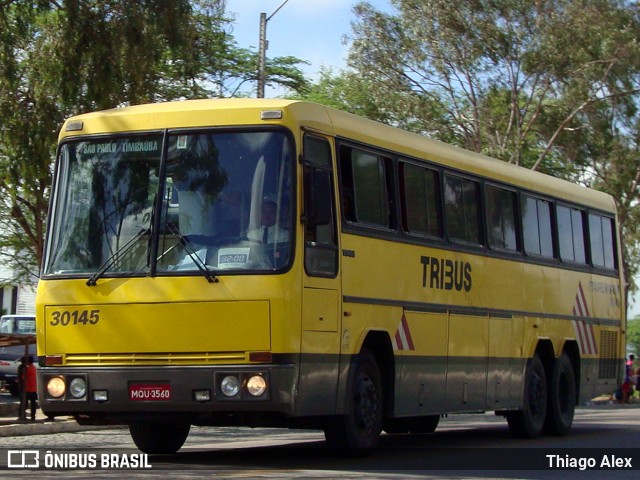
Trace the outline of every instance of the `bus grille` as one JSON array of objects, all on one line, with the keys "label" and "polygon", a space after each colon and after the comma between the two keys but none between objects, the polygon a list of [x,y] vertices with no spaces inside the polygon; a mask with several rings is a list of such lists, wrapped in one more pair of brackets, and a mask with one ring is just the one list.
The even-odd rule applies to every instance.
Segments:
[{"label": "bus grille", "polygon": [[600,350],[599,373],[599,379],[612,379],[617,378],[619,362],[617,344],[618,346],[618,336],[617,332],[609,331],[600,331]]},{"label": "bus grille", "polygon": [[247,361],[247,356],[245,352],[218,352],[214,353],[206,352],[201,352],[197,353],[132,353],[122,354],[118,353],[114,354],[66,354],[64,364],[68,366],[106,366],[129,365],[188,365],[221,364],[243,362]]}]

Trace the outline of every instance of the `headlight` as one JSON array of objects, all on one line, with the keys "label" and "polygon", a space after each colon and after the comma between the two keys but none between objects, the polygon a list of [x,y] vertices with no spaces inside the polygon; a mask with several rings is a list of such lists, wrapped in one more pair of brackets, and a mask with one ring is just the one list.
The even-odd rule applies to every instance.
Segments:
[{"label": "headlight", "polygon": [[78,377],[73,379],[70,383],[69,389],[70,393],[74,398],[79,399],[85,397],[86,393],[86,383],[84,379]]},{"label": "headlight", "polygon": [[248,380],[246,386],[248,392],[253,396],[257,397],[262,395],[266,390],[266,382],[264,378],[260,375],[252,375]]},{"label": "headlight", "polygon": [[59,377],[53,377],[48,380],[46,387],[49,395],[54,398],[59,398],[63,396],[65,392],[66,388],[65,383],[63,378]]},{"label": "headlight", "polygon": [[222,380],[220,385],[222,393],[227,397],[231,397],[235,396],[239,393],[240,389],[240,383],[237,377],[233,376],[227,376]]}]

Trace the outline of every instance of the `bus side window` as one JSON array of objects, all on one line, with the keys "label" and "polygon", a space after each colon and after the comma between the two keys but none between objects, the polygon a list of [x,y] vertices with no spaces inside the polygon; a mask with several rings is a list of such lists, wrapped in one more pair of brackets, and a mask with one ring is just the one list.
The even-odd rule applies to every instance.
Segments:
[{"label": "bus side window", "polygon": [[616,265],[615,260],[613,220],[611,218],[602,216],[597,214],[590,213],[588,217],[589,223],[589,232],[591,259],[593,266],[600,268],[615,269]]},{"label": "bus side window", "polygon": [[342,199],[344,216],[347,221],[355,222],[368,226],[395,229],[396,224],[393,200],[393,184],[391,160],[375,153],[344,145],[340,149],[340,164]]},{"label": "bus side window", "polygon": [[399,162],[399,173],[402,227],[408,234],[442,238],[442,230],[439,181],[439,176],[437,171],[408,163]]},{"label": "bus side window", "polygon": [[333,188],[333,178],[331,148],[329,142],[324,139],[305,134],[303,147],[304,217],[305,271],[309,276],[330,277],[336,277],[338,269],[338,253],[335,224],[335,214]]},{"label": "bus side window", "polygon": [[583,211],[575,208],[571,208],[566,206],[558,205],[556,210],[557,214],[557,224],[560,252],[560,257],[562,261],[585,264],[586,262]]},{"label": "bus side window", "polygon": [[493,249],[513,252],[517,252],[519,248],[517,240],[516,203],[516,196],[515,192],[492,185],[485,185],[485,196],[487,215],[487,234],[489,246]]},{"label": "bus side window", "polygon": [[552,206],[551,202],[526,195],[522,195],[522,220],[525,254],[532,255],[552,259],[554,258],[552,218]]},{"label": "bus side window", "polygon": [[445,174],[444,185],[445,213],[447,235],[453,241],[475,245],[481,245],[480,199],[479,195],[480,189],[479,183],[473,180],[449,174]]}]

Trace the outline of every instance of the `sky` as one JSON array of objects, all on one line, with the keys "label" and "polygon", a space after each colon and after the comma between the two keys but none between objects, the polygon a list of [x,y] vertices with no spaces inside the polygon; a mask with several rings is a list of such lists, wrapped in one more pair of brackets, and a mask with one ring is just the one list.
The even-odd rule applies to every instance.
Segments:
[{"label": "sky", "polygon": [[[343,44],[343,37],[351,35],[351,23],[355,18],[352,9],[358,0],[289,0],[267,23],[266,37],[268,42],[267,57],[292,56],[308,61],[310,65],[300,65],[307,77],[316,80],[321,67],[330,67],[334,69],[345,68],[345,61],[349,45]],[[232,33],[239,47],[258,51],[260,14],[263,11],[269,17],[283,4],[284,0],[227,0],[227,12],[236,15]],[[391,11],[391,0],[368,0],[370,4],[380,10]],[[277,91],[267,89],[266,96],[278,95]]]},{"label": "sky", "polygon": [[[300,65],[307,76],[316,81],[321,67],[329,67],[335,70],[346,67],[346,58],[349,46],[343,42],[343,38],[351,36],[351,23],[355,18],[351,8],[359,1],[355,0],[288,0],[268,22],[266,35],[268,42],[267,57],[292,56],[308,61],[311,65]],[[283,4],[284,0],[227,0],[227,12],[235,17],[232,33],[239,47],[258,51],[260,14],[263,11],[269,17]],[[379,10],[393,12],[391,0],[367,0],[370,4]],[[629,319],[640,315],[640,293],[632,301],[629,311]],[[267,88],[264,96],[273,97],[285,92]]]}]

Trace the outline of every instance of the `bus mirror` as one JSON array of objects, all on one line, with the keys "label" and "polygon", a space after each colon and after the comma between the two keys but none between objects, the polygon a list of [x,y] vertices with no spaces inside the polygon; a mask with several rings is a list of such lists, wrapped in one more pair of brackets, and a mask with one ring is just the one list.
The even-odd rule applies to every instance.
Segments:
[{"label": "bus mirror", "polygon": [[325,225],[331,223],[331,177],[330,172],[313,168],[308,170],[305,176],[305,217],[307,223],[313,225]]}]

